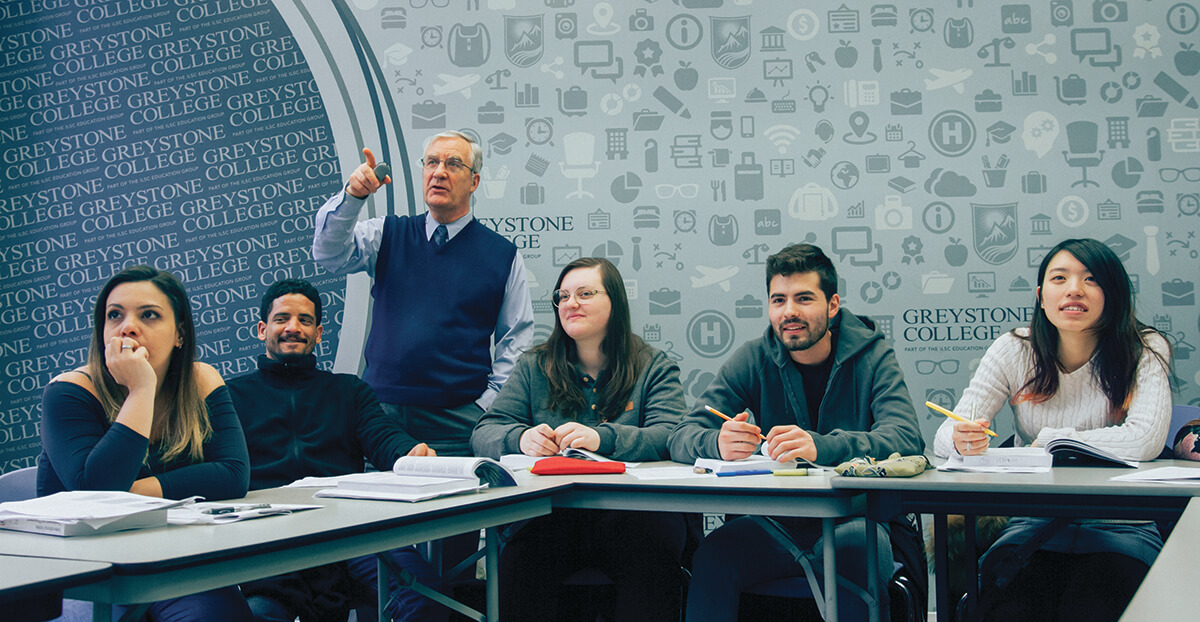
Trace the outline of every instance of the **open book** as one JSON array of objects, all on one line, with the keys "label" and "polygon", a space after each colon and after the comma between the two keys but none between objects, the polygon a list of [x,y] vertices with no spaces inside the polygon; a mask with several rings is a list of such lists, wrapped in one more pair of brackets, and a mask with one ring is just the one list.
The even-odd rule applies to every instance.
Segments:
[{"label": "open book", "polygon": [[776,461],[767,456],[756,453],[744,459],[733,461],[728,461],[717,459],[697,458],[694,465],[694,470],[699,473],[725,474],[755,472],[771,472],[779,470],[789,470],[810,465],[815,468],[821,468],[808,461],[797,461],[782,463]]},{"label": "open book", "polygon": [[0,504],[0,528],[59,536],[93,535],[125,530],[167,526],[169,508],[195,502],[195,497],[179,501],[144,496],[121,491],[65,491],[44,497]]},{"label": "open book", "polygon": [[1042,473],[1049,472],[1053,458],[1044,448],[1030,447],[989,447],[985,453],[977,455],[966,455],[952,454],[944,464],[937,468],[942,471],[958,471],[1008,473]]},{"label": "open book", "polygon": [[1057,438],[1048,442],[1044,448],[1053,456],[1053,462],[1055,466],[1092,466],[1137,468],[1140,463],[1123,459],[1110,452],[1071,438]]},{"label": "open book", "polygon": [[490,486],[500,487],[516,485],[515,477],[509,469],[492,459],[477,457],[406,457],[398,458],[391,472],[358,473],[336,478],[336,487],[319,491],[314,496],[407,501],[417,501],[477,490]]}]

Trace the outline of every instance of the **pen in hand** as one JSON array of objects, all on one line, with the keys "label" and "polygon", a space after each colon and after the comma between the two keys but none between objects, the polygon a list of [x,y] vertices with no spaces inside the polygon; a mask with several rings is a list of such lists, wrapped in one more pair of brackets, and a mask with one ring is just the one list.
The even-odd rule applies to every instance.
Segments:
[{"label": "pen in hand", "polygon": [[[723,413],[715,409],[710,406],[706,405],[704,408],[709,412],[727,421],[734,421],[734,419]],[[766,441],[766,437],[759,432],[758,436],[761,440]]]},{"label": "pen in hand", "polygon": [[[931,409],[945,416],[960,422],[975,423],[975,422],[960,416],[940,406],[929,401],[924,404]],[[993,437],[997,437],[997,434],[988,428],[982,428],[985,433]]]}]

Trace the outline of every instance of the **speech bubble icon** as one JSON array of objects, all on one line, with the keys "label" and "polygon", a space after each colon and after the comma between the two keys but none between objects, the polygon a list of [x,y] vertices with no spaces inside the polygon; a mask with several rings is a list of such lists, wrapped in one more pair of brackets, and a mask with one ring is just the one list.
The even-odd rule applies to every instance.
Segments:
[{"label": "speech bubble icon", "polygon": [[585,74],[591,68],[607,67],[613,64],[614,58],[612,41],[607,40],[598,41],[579,41],[574,43],[574,64],[581,69],[581,74]]},{"label": "speech bubble icon", "polygon": [[839,261],[845,262],[848,255],[869,253],[874,248],[872,228],[864,226],[850,226],[848,227],[834,227],[831,232],[832,240],[831,251],[839,257]]}]

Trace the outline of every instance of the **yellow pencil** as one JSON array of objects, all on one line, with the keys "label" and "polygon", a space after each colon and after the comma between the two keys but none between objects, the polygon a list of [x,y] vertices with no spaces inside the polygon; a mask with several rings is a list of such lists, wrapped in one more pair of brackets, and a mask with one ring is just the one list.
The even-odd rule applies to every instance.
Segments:
[{"label": "yellow pencil", "polygon": [[[945,416],[958,421],[970,423],[975,423],[973,422],[937,405],[937,404],[927,401],[924,405]],[[983,431],[987,434],[993,437],[997,437],[997,434],[988,428],[983,428]]]},{"label": "yellow pencil", "polygon": [[[723,413],[715,409],[710,406],[706,405],[705,408],[707,411],[719,417],[728,421],[734,421],[734,419]],[[762,434],[758,434],[759,438],[765,441],[766,437]]]}]

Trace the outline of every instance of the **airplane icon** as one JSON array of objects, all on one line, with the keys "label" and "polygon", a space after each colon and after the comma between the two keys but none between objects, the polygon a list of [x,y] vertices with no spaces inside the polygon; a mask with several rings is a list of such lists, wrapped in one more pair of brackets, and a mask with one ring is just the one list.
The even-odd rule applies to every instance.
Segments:
[{"label": "airplane icon", "polygon": [[964,81],[973,74],[973,70],[969,69],[947,70],[935,68],[930,68],[930,71],[937,79],[924,79],[926,90],[935,90],[947,87],[952,87],[956,92],[960,94],[964,92]]},{"label": "airplane icon", "polygon": [[712,268],[698,264],[696,268],[702,274],[698,277],[694,276],[689,277],[693,288],[699,288],[714,285],[718,285],[722,290],[726,292],[730,291],[730,280],[738,273],[739,268],[735,266],[728,266],[721,268]]},{"label": "airplane icon", "polygon": [[450,74],[439,74],[438,76],[442,83],[433,85],[433,95],[439,96],[457,92],[467,99],[471,98],[471,86],[480,80],[480,74],[469,74],[461,76],[457,76]]}]

